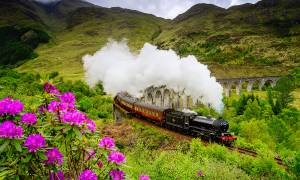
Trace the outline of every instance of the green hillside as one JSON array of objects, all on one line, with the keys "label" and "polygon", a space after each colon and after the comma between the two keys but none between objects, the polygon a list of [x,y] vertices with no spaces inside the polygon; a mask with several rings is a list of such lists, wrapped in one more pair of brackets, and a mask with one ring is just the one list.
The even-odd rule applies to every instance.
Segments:
[{"label": "green hillside", "polygon": [[34,31],[40,30],[48,34],[51,38],[50,43],[40,44],[35,51],[36,55],[25,58],[30,60],[21,65],[17,70],[42,72],[57,71],[68,79],[79,79],[83,77],[83,72],[81,60],[82,56],[88,53],[93,53],[101,48],[109,38],[119,39],[126,38],[132,50],[138,50],[146,42],[154,43],[163,49],[173,48],[182,56],[193,54],[202,62],[208,65],[215,75],[220,78],[232,77],[272,75],[286,74],[288,70],[300,65],[300,0],[294,0],[263,0],[254,5],[247,4],[224,9],[213,5],[203,4],[195,5],[186,12],[180,15],[173,20],[167,20],[136,11],[119,8],[104,8],[79,0],[64,0],[49,4],[42,4],[34,1],[18,0],[7,1],[1,0],[0,12],[5,12],[0,17],[0,29],[8,26],[26,28],[30,27]]},{"label": "green hillside", "polygon": [[[130,46],[134,50],[141,48],[145,42],[152,41],[159,33],[163,25],[167,23],[167,20],[136,11],[118,8],[101,8],[79,0],[77,1],[64,0],[53,4],[41,4],[31,1],[27,3],[20,0],[14,0],[14,3],[10,2],[2,2],[4,7],[12,6],[20,11],[20,14],[15,14],[9,11],[6,16],[1,17],[3,23],[0,24],[1,27],[16,25],[42,29],[50,34],[52,38],[50,43],[41,45],[36,49],[37,57],[27,62],[18,68],[20,71],[32,71],[41,72],[58,71],[68,79],[79,79],[83,77],[83,71],[81,61],[82,56],[88,53],[93,53],[98,50],[111,38],[120,40],[126,37]],[[40,18],[36,21],[25,15],[29,13],[28,6],[34,9],[34,14]],[[15,16],[21,19],[8,23],[7,22]]]},{"label": "green hillside", "polygon": [[[297,66],[299,66],[300,60],[300,1],[263,0],[254,5],[248,4],[232,7],[226,10],[213,5],[201,4],[195,5],[186,12],[180,15],[165,27],[163,31],[155,41],[160,47],[166,49],[171,48],[175,49],[182,55],[195,54],[200,61],[211,65],[215,71],[219,76],[225,76],[229,69],[233,72],[237,68],[237,72],[232,76],[242,76],[247,72],[246,74],[254,76],[258,74],[271,74]],[[242,71],[239,70],[242,65]]]}]

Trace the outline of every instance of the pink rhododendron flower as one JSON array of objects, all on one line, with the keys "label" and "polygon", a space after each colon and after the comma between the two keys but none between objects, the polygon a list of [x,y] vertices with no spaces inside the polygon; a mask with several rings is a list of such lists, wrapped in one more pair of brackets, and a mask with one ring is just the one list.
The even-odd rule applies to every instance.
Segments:
[{"label": "pink rhododendron flower", "polygon": [[61,116],[62,121],[65,123],[67,123],[71,125],[79,125],[77,126],[83,125],[85,121],[87,118],[85,114],[77,110],[73,110],[75,111],[69,111],[65,113]]},{"label": "pink rhododendron flower", "polygon": [[66,104],[69,110],[70,109],[75,109],[75,98],[74,94],[70,92],[67,92],[65,93],[60,96],[59,97],[59,98],[61,102]]},{"label": "pink rhododendron flower", "polygon": [[49,94],[58,95],[60,94],[59,90],[53,85],[47,82],[47,83],[44,84],[44,91]]},{"label": "pink rhododendron flower", "polygon": [[108,157],[108,161],[114,163],[118,164],[119,165],[125,162],[126,160],[125,156],[120,152],[116,151],[114,151],[110,153]]},{"label": "pink rhododendron flower", "polygon": [[140,175],[139,178],[139,180],[150,180],[150,177],[146,175]]},{"label": "pink rhododendron flower", "polygon": [[111,150],[115,147],[115,143],[114,139],[113,139],[109,137],[105,137],[100,141],[99,146],[99,147],[107,149],[111,149]]},{"label": "pink rhododendron flower", "polygon": [[53,113],[62,112],[60,113],[67,112],[68,108],[68,105],[65,103],[61,103],[55,100],[54,100],[50,102],[48,106],[48,111]]},{"label": "pink rhododendron flower", "polygon": [[97,175],[90,170],[91,169],[87,169],[83,171],[80,175],[79,179],[82,180],[97,180]]},{"label": "pink rhododendron flower", "polygon": [[120,170],[114,169],[115,170],[111,170],[109,174],[113,180],[124,180],[125,177],[125,173],[124,172]]},{"label": "pink rhododendron flower", "polygon": [[54,113],[59,111],[59,109],[60,103],[58,101],[54,100],[50,102],[48,106],[48,111]]},{"label": "pink rhododendron flower", "polygon": [[11,121],[4,121],[4,122],[0,124],[0,138],[14,139],[23,137],[23,130],[21,126],[17,126]]},{"label": "pink rhododendron flower", "polygon": [[63,156],[59,150],[57,149],[59,148],[55,148],[48,150],[45,154],[48,159],[44,162],[47,164],[56,164],[56,163],[60,166],[63,162]]},{"label": "pink rhododendron flower", "polygon": [[24,107],[24,105],[18,100],[14,100],[11,98],[4,98],[4,99],[0,101],[0,116],[9,115],[14,116],[21,113],[23,111]]},{"label": "pink rhododendron flower", "polygon": [[96,130],[96,126],[95,122],[89,119],[87,119],[85,120],[88,128],[91,132],[94,132]]},{"label": "pink rhododendron flower", "polygon": [[33,113],[24,113],[26,114],[22,115],[21,120],[20,122],[23,124],[32,125],[36,123],[37,121],[37,116]]},{"label": "pink rhododendron flower", "polygon": [[203,177],[204,175],[202,171],[200,169],[197,173],[198,178],[199,177]]},{"label": "pink rhododendron flower", "polygon": [[30,134],[27,138],[24,143],[24,146],[28,148],[29,150],[29,152],[35,152],[39,149],[45,147],[46,147],[46,142],[44,138],[39,134]]},{"label": "pink rhododendron flower", "polygon": [[58,171],[57,173],[53,172],[51,172],[49,179],[52,180],[64,180],[64,175],[62,171]]}]

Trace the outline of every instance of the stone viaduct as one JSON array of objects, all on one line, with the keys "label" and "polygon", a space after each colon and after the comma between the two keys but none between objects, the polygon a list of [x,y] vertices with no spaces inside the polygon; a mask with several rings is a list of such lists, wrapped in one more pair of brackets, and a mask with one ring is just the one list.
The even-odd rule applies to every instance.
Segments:
[{"label": "stone viaduct", "polygon": [[156,87],[151,86],[146,89],[145,90],[142,97],[141,96],[140,100],[148,104],[152,104],[158,106],[171,107],[176,109],[183,108],[188,108],[192,106],[193,105],[192,98],[184,93],[185,92],[177,92],[172,89],[167,88],[166,86],[162,86]]},{"label": "stone viaduct", "polygon": [[[184,108],[188,109],[198,102],[193,102],[192,98],[188,95],[183,92],[177,92],[164,86],[155,87],[151,86],[144,90],[143,94],[140,100],[148,104],[152,104],[158,106],[171,107],[177,109],[184,109]],[[267,85],[267,84],[273,87],[275,86],[280,77],[271,76],[273,77],[263,77],[243,78],[221,79],[216,80],[223,86],[224,94],[226,96],[230,96],[231,92],[235,89],[236,94],[240,96],[242,89],[246,89],[249,92],[253,91],[254,85],[257,85],[258,89],[262,90],[263,86]]]},{"label": "stone viaduct", "polygon": [[245,87],[247,91],[250,92],[253,90],[253,86],[257,83],[258,85],[258,89],[261,90],[262,90],[263,87],[268,84],[269,85],[272,87],[274,87],[279,79],[281,77],[275,76],[272,76],[268,77],[259,77],[245,78],[241,78],[223,79],[218,79],[217,81],[222,85],[224,92],[225,96],[230,96],[232,89],[235,88],[236,94],[239,95],[241,94],[241,90]]}]

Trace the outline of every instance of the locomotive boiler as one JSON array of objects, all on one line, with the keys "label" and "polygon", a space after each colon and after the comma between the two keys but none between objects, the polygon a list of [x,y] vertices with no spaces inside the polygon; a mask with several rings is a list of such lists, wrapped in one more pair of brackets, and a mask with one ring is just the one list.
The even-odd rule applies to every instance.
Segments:
[{"label": "locomotive boiler", "polygon": [[179,111],[166,107],[162,107],[146,104],[131,96],[125,92],[121,92],[116,95],[114,99],[114,107],[131,114],[134,116],[141,117],[159,125],[182,133],[189,134],[195,137],[199,137],[206,140],[211,141],[217,142],[223,144],[228,145],[235,141],[237,138],[228,132],[229,126],[228,122],[224,120],[211,118],[210,117],[198,116],[197,113],[191,112],[185,112]]}]

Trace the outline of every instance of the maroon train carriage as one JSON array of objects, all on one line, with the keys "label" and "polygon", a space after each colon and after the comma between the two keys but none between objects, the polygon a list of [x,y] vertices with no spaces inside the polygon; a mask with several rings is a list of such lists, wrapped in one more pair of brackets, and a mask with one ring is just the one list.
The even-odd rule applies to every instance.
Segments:
[{"label": "maroon train carriage", "polygon": [[153,106],[155,105],[150,105],[140,102],[136,102],[134,105],[134,112],[139,115],[155,122],[155,123],[160,125],[163,126],[165,122],[166,112],[169,112],[167,111],[172,109],[168,108],[162,107]]},{"label": "maroon train carriage", "polygon": [[133,114],[146,118],[153,121],[158,124],[163,125],[165,118],[166,112],[172,109],[168,108],[160,107],[152,105],[149,105],[141,102],[137,99],[132,97],[128,94],[124,92],[120,92],[122,93],[118,93],[114,100],[114,105],[118,107],[120,109],[125,110],[130,113]]}]

